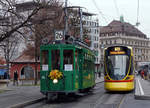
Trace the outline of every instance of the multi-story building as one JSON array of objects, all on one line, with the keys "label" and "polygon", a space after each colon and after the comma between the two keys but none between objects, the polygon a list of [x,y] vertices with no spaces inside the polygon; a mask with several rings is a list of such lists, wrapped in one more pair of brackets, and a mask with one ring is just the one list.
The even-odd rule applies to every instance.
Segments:
[{"label": "multi-story building", "polygon": [[[15,5],[15,9],[18,14],[23,18],[22,20],[28,19],[27,18],[37,6],[38,5],[34,2],[30,1],[27,2],[19,2],[19,3]],[[29,41],[29,39],[33,33],[31,29],[31,27],[25,27],[21,29],[20,28],[20,32],[24,35],[24,37],[20,42],[20,47],[18,48],[20,55],[22,53],[23,49],[27,48],[26,47],[26,44],[31,43],[33,43],[33,41]],[[32,22],[27,22],[30,23]]]},{"label": "multi-story building", "polygon": [[119,21],[113,20],[111,23],[106,26],[102,27],[100,27],[100,37],[101,61],[102,66],[103,64],[103,54],[104,48],[108,47],[109,46],[116,45],[120,45],[131,46],[133,49],[134,54],[135,66],[137,67],[138,62],[146,62],[150,61],[150,41],[148,37],[134,26],[129,23],[124,22],[123,20]]},{"label": "multi-story building", "polygon": [[95,16],[95,18],[92,16],[96,14],[86,13],[84,11],[83,16],[85,13],[86,17],[82,17],[84,18],[83,21],[85,22],[83,26],[83,28],[87,29],[88,31],[87,36],[88,34],[88,37],[91,42],[90,46],[91,50],[93,50],[94,51],[96,55],[95,62],[95,67],[96,65],[95,71],[98,72],[99,71],[100,59],[100,55],[99,40],[99,25],[98,18],[97,20]]}]

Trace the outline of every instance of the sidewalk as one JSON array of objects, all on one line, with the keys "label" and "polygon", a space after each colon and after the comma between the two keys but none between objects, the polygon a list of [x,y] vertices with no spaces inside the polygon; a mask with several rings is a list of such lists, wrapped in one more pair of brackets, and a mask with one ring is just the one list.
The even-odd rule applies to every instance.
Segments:
[{"label": "sidewalk", "polygon": [[12,81],[8,86],[8,87],[4,89],[5,88],[1,89],[2,93],[0,93],[0,108],[19,108],[19,107],[21,108],[21,105],[24,105],[28,103],[28,104],[32,104],[30,103],[38,100],[42,98],[44,98],[44,94],[43,96],[40,92],[40,87],[38,86],[13,86]]},{"label": "sidewalk", "polygon": [[[38,102],[39,101],[41,101],[45,96],[40,93],[40,87],[38,86],[13,86],[13,84],[11,81],[7,88],[3,89],[5,92],[0,93],[0,108],[23,108],[23,106]],[[96,77],[96,83],[99,83],[104,81],[104,79],[102,75],[99,79],[99,77]],[[21,81],[19,84],[20,85],[22,85]],[[1,88],[0,90],[2,90]]]},{"label": "sidewalk", "polygon": [[135,97],[137,99],[150,99],[150,81],[142,79],[140,76],[136,76],[136,84]]},{"label": "sidewalk", "polygon": [[104,75],[102,73],[101,77],[98,77],[98,74],[95,79],[96,79],[95,82],[97,83],[104,82]]}]

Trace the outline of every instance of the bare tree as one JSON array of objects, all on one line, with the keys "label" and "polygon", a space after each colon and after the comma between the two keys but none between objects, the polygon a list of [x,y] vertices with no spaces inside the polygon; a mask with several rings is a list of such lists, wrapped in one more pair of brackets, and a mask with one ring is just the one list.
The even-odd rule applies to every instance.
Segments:
[{"label": "bare tree", "polygon": [[[50,41],[54,39],[54,30],[57,29],[64,29],[63,19],[64,15],[62,5],[62,3],[60,3],[60,0],[58,1],[54,0],[52,4],[47,4],[47,2],[42,0],[41,5],[44,7],[41,9],[33,16],[32,17],[30,24],[24,29],[29,32],[29,31],[32,32],[31,36],[27,39],[30,41],[27,45],[27,47],[24,51],[25,54],[30,55],[30,56],[35,58],[35,84],[37,84],[37,76],[38,74],[37,69],[39,54],[40,49],[39,49],[43,38],[48,38]],[[45,4],[46,2],[46,6]]]},{"label": "bare tree", "polygon": [[[46,0],[39,0],[41,8],[40,9],[39,4],[37,4],[34,10],[36,9],[36,13],[31,16],[25,24],[23,24],[23,26],[17,30],[17,32],[23,35],[25,35],[20,31],[18,31],[22,28],[24,28],[23,32],[24,31],[32,32],[32,35],[27,39],[33,42],[33,44],[29,43],[28,45],[27,43],[27,49],[24,50],[24,52],[28,52],[25,54],[35,57],[35,84],[37,84],[37,64],[39,53],[40,50],[39,50],[42,40],[47,37],[51,43],[53,39],[54,41],[54,31],[57,30],[64,30],[64,16],[65,16],[62,4],[61,5],[60,0],[50,0],[52,1]],[[69,35],[72,35],[76,37],[79,37],[80,33],[79,23],[78,23],[80,19],[79,18],[79,12],[73,10],[73,16],[69,17],[68,23],[69,21],[69,26],[70,30]],[[26,17],[22,17],[23,20]],[[73,24],[77,24],[77,26],[75,25]],[[69,12],[70,14],[72,13],[70,12]],[[37,9],[38,6],[39,8]],[[75,20],[74,22],[72,21]],[[72,11],[71,9],[70,11]],[[26,19],[27,21],[27,18]],[[85,30],[84,31],[85,33]]]},{"label": "bare tree", "polygon": [[10,38],[5,39],[1,44],[1,50],[3,51],[5,60],[6,60],[7,68],[7,73],[9,73],[9,61],[14,59],[14,58],[17,54],[16,55],[17,51],[16,51],[18,47],[17,47],[19,42],[17,41],[19,41],[18,37],[13,36],[15,37],[10,39]]},{"label": "bare tree", "polygon": [[[30,14],[26,15],[28,14],[23,14],[19,12],[17,12],[16,8],[18,1],[14,0],[0,0],[0,12],[1,12],[0,16],[1,20],[6,21],[8,18],[7,24],[5,23],[0,23],[0,32],[1,30],[0,37],[0,42],[1,42],[5,39],[9,37],[11,37],[12,34],[16,32],[19,33],[17,32],[22,33],[19,30],[24,27],[30,26],[28,25],[32,23],[30,23],[34,15],[38,13],[38,11],[46,7],[47,6],[49,6],[54,4],[58,1],[56,0],[34,0],[32,1],[36,4],[35,6],[32,10],[31,12],[30,10]],[[12,24],[10,20],[13,18],[15,18],[16,22]],[[4,28],[8,28],[8,27],[11,29],[4,30]],[[44,3],[41,3],[42,2]]]},{"label": "bare tree", "polygon": [[[47,7],[54,6],[59,1],[55,0],[32,0],[34,1],[28,3],[34,3],[34,7],[32,7],[32,9],[27,8],[27,10],[26,11],[19,9],[22,11],[18,11],[18,7],[20,3],[16,0],[0,0],[0,44],[2,50],[3,48],[4,55],[7,63],[8,71],[9,74],[9,62],[12,57],[13,57],[16,47],[19,42],[18,41],[22,38],[26,38],[26,37],[28,34],[23,30],[26,30],[32,28],[36,26],[35,24],[41,22],[48,20],[45,16],[44,19],[40,20],[36,20],[36,17],[34,16],[38,15],[39,12]],[[35,36],[34,39],[37,40],[38,40],[38,35],[33,35]],[[21,4],[24,5],[24,3]],[[35,42],[36,44],[38,43],[36,42]],[[36,52],[35,54],[37,54]]]}]

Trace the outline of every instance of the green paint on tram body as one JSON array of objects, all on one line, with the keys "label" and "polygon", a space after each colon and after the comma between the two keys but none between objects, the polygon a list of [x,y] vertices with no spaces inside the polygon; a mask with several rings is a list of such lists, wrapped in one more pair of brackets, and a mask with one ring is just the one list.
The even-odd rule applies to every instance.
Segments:
[{"label": "green paint on tram body", "polygon": [[[92,87],[95,85],[94,65],[95,57],[94,53],[91,50],[77,46],[73,45],[65,44],[53,44],[51,45],[44,45],[40,47],[40,85],[41,91],[42,93],[53,92],[66,92],[64,93],[71,92],[75,92],[84,89]],[[63,75],[63,77],[59,79],[57,83],[54,83],[52,79],[49,76],[50,72],[55,69],[59,70]]]}]

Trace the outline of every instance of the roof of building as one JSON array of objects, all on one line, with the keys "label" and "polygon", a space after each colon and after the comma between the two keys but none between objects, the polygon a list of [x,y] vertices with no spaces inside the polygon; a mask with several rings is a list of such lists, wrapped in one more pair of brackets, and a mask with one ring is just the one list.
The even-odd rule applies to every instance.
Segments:
[{"label": "roof of building", "polygon": [[[9,63],[34,63],[35,62],[35,58],[34,57],[23,53],[22,55],[21,55],[17,58],[11,62]],[[39,61],[38,60],[38,62],[39,62]]]},{"label": "roof of building", "polygon": [[117,21],[118,20],[114,20],[106,26],[100,28],[100,34],[109,33],[118,33],[119,32],[124,33],[129,36],[138,36],[142,38],[146,38],[146,35],[139,30],[135,27],[129,23],[125,22]]},{"label": "roof of building", "polygon": [[20,12],[21,11],[33,10],[33,9],[40,4],[37,3],[32,1],[28,1],[28,2],[19,3],[15,5],[16,9],[16,10]]},{"label": "roof of building", "polygon": [[[18,12],[22,12],[32,10],[42,5],[41,4],[40,2],[28,1],[26,2],[19,3],[15,5],[17,13]],[[57,8],[59,6],[52,4],[54,5],[47,5],[43,7],[49,9],[53,8]]]},{"label": "roof of building", "polygon": [[38,4],[38,3],[31,1],[27,1],[29,2],[22,2],[21,4],[21,2],[15,5],[16,7],[29,6],[37,6]]}]

